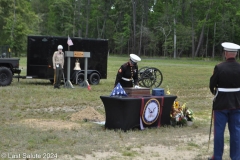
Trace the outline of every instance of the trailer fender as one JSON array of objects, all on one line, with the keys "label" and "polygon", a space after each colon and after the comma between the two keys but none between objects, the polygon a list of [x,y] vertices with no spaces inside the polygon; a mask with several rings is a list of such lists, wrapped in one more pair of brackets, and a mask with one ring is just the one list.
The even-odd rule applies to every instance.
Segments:
[{"label": "trailer fender", "polygon": [[11,84],[13,76],[12,72],[9,68],[5,67],[0,67],[0,86],[6,86]]}]

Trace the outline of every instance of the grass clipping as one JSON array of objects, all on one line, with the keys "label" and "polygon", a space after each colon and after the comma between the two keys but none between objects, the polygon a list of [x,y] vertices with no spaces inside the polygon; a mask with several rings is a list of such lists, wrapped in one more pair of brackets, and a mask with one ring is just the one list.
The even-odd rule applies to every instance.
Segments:
[{"label": "grass clipping", "polygon": [[99,113],[92,107],[88,107],[76,113],[72,114],[70,120],[73,121],[89,121],[98,122],[105,121],[105,117]]}]

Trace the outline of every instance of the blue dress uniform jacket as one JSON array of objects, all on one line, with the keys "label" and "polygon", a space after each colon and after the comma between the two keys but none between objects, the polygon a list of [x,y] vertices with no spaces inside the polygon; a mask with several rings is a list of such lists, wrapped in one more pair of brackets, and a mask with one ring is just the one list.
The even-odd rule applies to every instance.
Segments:
[{"label": "blue dress uniform jacket", "polygon": [[222,160],[223,153],[224,149],[224,133],[227,122],[230,135],[230,158],[233,160],[240,160],[240,90],[239,92],[240,84],[240,65],[234,58],[230,58],[225,61],[215,66],[213,75],[211,76],[209,85],[210,91],[214,94],[216,93],[215,98],[213,103],[214,129],[214,148],[212,160]]},{"label": "blue dress uniform jacket", "polygon": [[[133,82],[134,80],[134,84],[137,85],[138,85],[138,68],[137,64],[133,66],[130,66],[130,63],[128,62],[126,63],[125,63],[120,67],[116,76],[115,85],[113,86],[115,86],[119,83],[120,83],[122,87],[133,87]],[[124,78],[129,79],[129,81],[123,80],[126,79]],[[132,80],[130,79],[133,79],[133,81]]]},{"label": "blue dress uniform jacket", "polygon": [[[211,76],[210,81],[209,87],[211,92],[215,95],[215,89],[220,88],[240,88],[240,64],[233,58],[231,58],[215,66],[213,75]],[[240,108],[240,92],[218,92],[214,102],[213,105],[213,110],[217,110],[232,109]]]}]

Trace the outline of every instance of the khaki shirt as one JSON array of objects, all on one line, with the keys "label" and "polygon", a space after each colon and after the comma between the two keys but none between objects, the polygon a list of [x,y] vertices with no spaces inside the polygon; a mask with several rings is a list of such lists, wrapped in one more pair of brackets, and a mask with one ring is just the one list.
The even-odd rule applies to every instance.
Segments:
[{"label": "khaki shirt", "polygon": [[56,69],[56,65],[59,64],[63,67],[62,68],[64,67],[64,52],[55,51],[52,58],[53,65],[53,69]]}]

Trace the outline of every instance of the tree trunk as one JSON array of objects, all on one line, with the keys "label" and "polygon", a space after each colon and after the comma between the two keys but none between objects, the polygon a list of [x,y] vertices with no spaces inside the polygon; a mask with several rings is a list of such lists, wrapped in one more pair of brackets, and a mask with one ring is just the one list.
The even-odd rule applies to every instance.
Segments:
[{"label": "tree trunk", "polygon": [[208,53],[207,54],[208,51],[208,46],[209,36],[208,38],[209,30],[209,26],[207,32],[206,46],[205,53],[207,55],[205,55],[207,59]]},{"label": "tree trunk", "polygon": [[136,32],[136,4],[135,0],[132,0],[133,12],[133,52],[135,55],[135,46]]},{"label": "tree trunk", "polygon": [[142,15],[142,20],[141,25],[140,29],[141,28],[140,34],[140,38],[139,42],[140,40],[139,45],[139,50],[138,54],[140,57],[141,53],[142,39],[142,34],[143,30],[142,32],[143,28],[143,13]]},{"label": "tree trunk", "polygon": [[[14,14],[13,12],[14,16],[13,14],[14,18],[11,30],[11,44],[13,44],[14,38],[14,31],[16,19],[16,14],[15,9],[16,11],[15,7],[16,9],[16,1],[14,0],[14,12],[13,10]],[[17,55],[16,51],[15,54],[15,56],[21,57],[18,55]],[[13,45],[10,46],[13,47]]]},{"label": "tree trunk", "polygon": [[86,25],[86,29],[85,38],[89,37],[88,36],[88,29],[89,19],[90,5],[90,1],[92,0],[88,0],[87,8],[87,12]]},{"label": "tree trunk", "polygon": [[74,6],[73,17],[73,34],[72,32],[73,35],[71,36],[75,37],[75,29],[76,23],[75,19],[76,11],[76,2]]},{"label": "tree trunk", "polygon": [[192,2],[191,5],[191,13],[192,27],[192,58],[194,58],[195,46],[195,38],[194,35],[195,37],[194,31],[195,33],[194,26],[194,22],[193,9]]},{"label": "tree trunk", "polygon": [[205,21],[202,27],[202,30],[200,35],[198,44],[195,54],[195,56],[197,56],[199,52],[201,45],[203,41],[204,34],[206,21],[208,20],[209,15],[209,11],[211,7],[212,2],[211,2],[208,9],[205,19]]},{"label": "tree trunk", "polygon": [[199,40],[197,48],[195,54],[195,58],[197,56],[201,46],[203,40],[204,30],[205,24],[203,24],[202,29]]},{"label": "tree trunk", "polygon": [[104,33],[105,29],[106,22],[106,18],[105,16],[104,21],[102,28],[101,33],[99,38],[103,38]]},{"label": "tree trunk", "polygon": [[213,44],[212,57],[213,59],[215,56],[215,41],[216,27],[216,23],[215,21],[214,27],[214,31],[213,40]]},{"label": "tree trunk", "polygon": [[[79,26],[77,27],[81,26],[80,23],[81,14],[81,10],[79,9],[81,9],[80,5],[81,6],[79,1],[78,6],[78,16],[77,23]],[[79,27],[78,32],[78,37],[82,37],[82,31]]]},{"label": "tree trunk", "polygon": [[185,13],[186,9],[185,2],[186,4],[185,0],[182,0],[181,4],[182,4],[181,10],[182,8],[181,12],[181,16],[182,24],[185,25],[185,18],[186,20],[185,16],[186,18]]},{"label": "tree trunk", "polygon": [[177,40],[176,33],[176,20],[174,15],[174,59],[176,59],[176,38]]}]

